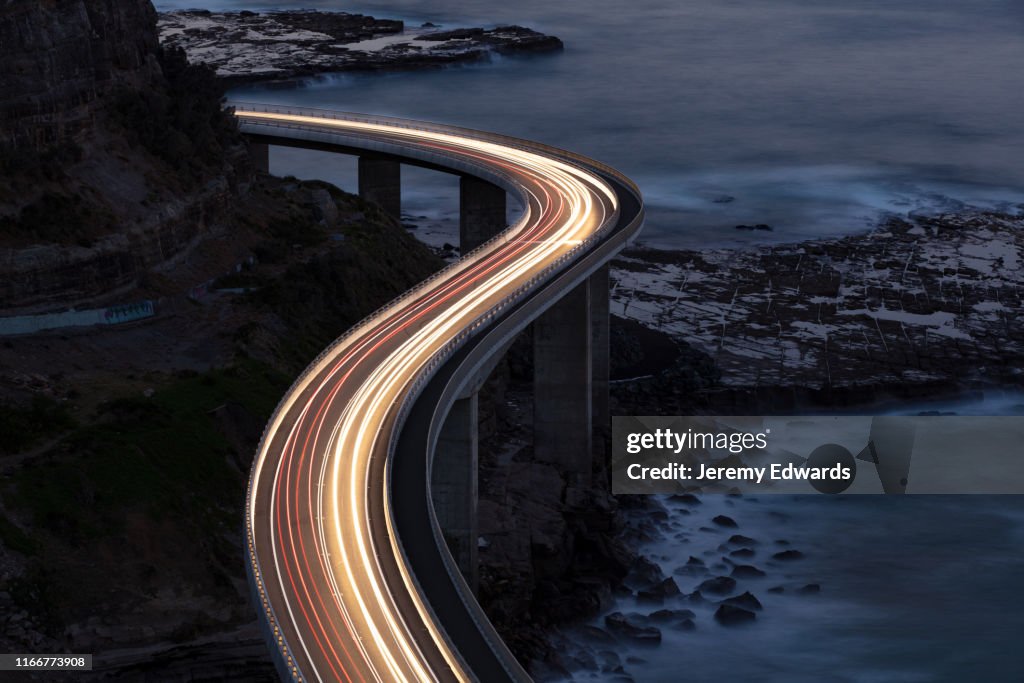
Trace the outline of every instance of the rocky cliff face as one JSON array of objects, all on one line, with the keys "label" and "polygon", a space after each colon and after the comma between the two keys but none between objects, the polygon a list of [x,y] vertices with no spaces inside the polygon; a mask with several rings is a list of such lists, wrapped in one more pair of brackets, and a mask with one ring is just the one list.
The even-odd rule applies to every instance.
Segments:
[{"label": "rocky cliff face", "polygon": [[248,178],[237,173],[246,163],[231,117],[221,112],[222,87],[208,69],[189,65],[180,51],[161,49],[157,38],[156,15],[150,0],[0,0],[0,283],[0,309],[50,310],[97,300],[136,284],[145,272],[178,257],[216,232],[233,196],[246,187]]},{"label": "rocky cliff face", "polygon": [[160,74],[155,57],[158,47],[155,10],[149,0],[5,0],[0,6],[0,117],[5,144],[39,147],[54,143],[64,137],[83,135],[89,128],[98,98],[118,84],[146,85]]}]

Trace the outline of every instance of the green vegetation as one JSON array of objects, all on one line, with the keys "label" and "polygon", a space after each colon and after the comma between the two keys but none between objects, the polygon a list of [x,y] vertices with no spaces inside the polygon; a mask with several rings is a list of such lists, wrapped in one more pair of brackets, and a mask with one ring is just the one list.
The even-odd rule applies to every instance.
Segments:
[{"label": "green vegetation", "polygon": [[[217,510],[219,500],[240,500],[244,479],[229,463],[230,447],[208,412],[227,402],[237,403],[262,420],[268,417],[289,380],[252,360],[239,366],[180,378],[148,398],[122,398],[107,403],[95,423],[78,429],[62,442],[60,450],[74,460],[74,467],[64,467],[60,456],[25,465],[13,478],[14,490],[9,500],[32,513],[35,524],[66,541],[78,543],[122,528],[124,509],[138,508],[157,519],[168,514],[187,517],[212,533],[221,524],[236,522],[234,510]],[[237,492],[237,496],[224,496],[227,491]]]},{"label": "green vegetation", "polygon": [[[120,615],[148,609],[166,610],[166,594],[181,594],[183,604],[217,604],[243,619],[245,597],[237,592],[244,579],[242,540],[243,503],[255,438],[297,372],[350,325],[444,265],[394,221],[380,214],[379,209],[330,186],[265,179],[236,221],[249,240],[262,243],[254,266],[218,279],[218,286],[253,286],[254,291],[230,300],[236,306],[220,334],[235,332],[237,344],[234,364],[207,372],[154,373],[144,378],[156,391],[148,398],[136,393],[114,397],[74,424],[58,404],[44,402],[25,408],[0,407],[0,452],[21,453],[49,437],[54,443],[7,469],[0,483],[0,499],[10,518],[0,517],[0,544],[24,557],[29,570],[20,578],[0,586],[33,615],[41,615],[53,633],[96,616],[117,622]],[[224,625],[223,619],[192,617],[187,606],[177,615],[182,625],[172,636],[186,640]],[[328,189],[338,210],[325,204],[322,193],[309,193],[309,186]]]},{"label": "green vegetation", "polygon": [[[64,177],[64,169],[67,165],[79,162],[83,155],[83,149],[72,140],[66,140],[40,150],[16,148],[6,145],[0,145],[0,176],[10,180],[13,192],[23,189],[40,180],[59,181]],[[0,199],[6,198],[0,195]]]},{"label": "green vegetation", "polygon": [[16,525],[5,516],[0,513],[0,541],[8,548],[24,555],[33,555],[36,551],[36,543]]},{"label": "green vegetation", "polygon": [[[47,243],[77,243],[81,246],[89,246],[90,241],[87,235],[97,230],[108,231],[117,222],[112,213],[104,207],[85,201],[80,195],[45,192],[42,196],[25,206],[17,216],[0,217],[0,234]],[[92,226],[84,231],[83,226]]]},{"label": "green vegetation", "polygon": [[15,603],[42,621],[43,626],[48,628],[52,631],[59,631],[61,626],[59,611],[60,601],[54,590],[55,585],[52,579],[52,572],[43,565],[35,565],[23,575],[10,580],[5,586]]},{"label": "green vegetation", "polygon": [[[0,216],[0,236],[22,241],[45,242],[73,242],[81,238],[82,232],[79,226],[109,224],[113,222],[112,214],[103,207],[86,201],[78,194],[63,187],[67,182],[66,167],[80,161],[84,151],[73,141],[67,140],[41,150],[0,145],[0,204],[18,205],[28,197],[35,197],[15,212]],[[62,189],[58,191],[45,190],[50,187]]]},{"label": "green vegetation", "polygon": [[49,398],[38,396],[27,406],[20,406],[0,404],[0,456],[21,452],[38,443],[41,439],[54,436],[66,431],[74,426],[74,422],[67,410],[60,404]]},{"label": "green vegetation", "polygon": [[140,146],[175,169],[187,185],[194,185],[223,165],[225,149],[238,140],[234,118],[222,108],[224,88],[209,66],[188,64],[184,51],[179,48],[166,48],[161,51],[160,61],[167,84],[167,89],[121,89],[113,99],[112,110],[115,118],[123,127],[132,143]]},{"label": "green vegetation", "polygon": [[[96,127],[109,129],[112,121],[114,137],[123,139],[102,151],[95,147],[97,141],[86,137],[88,152],[69,138],[39,151],[28,147],[0,146],[0,222],[0,240],[17,244],[44,243],[91,245],[94,238],[117,229],[116,201],[104,200],[105,192],[73,168],[87,153],[94,162],[112,156],[111,163],[138,165],[137,172],[149,178],[151,189],[147,204],[161,197],[154,187],[178,192],[194,188],[223,170],[227,149],[241,142],[233,115],[223,109],[224,88],[207,66],[189,64],[182,49],[167,49],[159,55],[165,83],[146,88],[123,86],[109,96],[109,114]],[[152,173],[152,163],[126,157],[126,146],[142,150],[169,166],[172,171]]]},{"label": "green vegetation", "polygon": [[[32,570],[17,586],[7,585],[13,595],[16,588],[35,613],[45,613],[55,626],[65,621],[64,606],[71,612],[102,600],[90,587],[99,592],[110,591],[110,563],[141,588],[166,585],[166,574],[230,586],[230,576],[241,575],[241,556],[237,547],[241,534],[243,495],[248,473],[239,467],[237,455],[210,411],[227,403],[236,404],[260,423],[268,418],[290,379],[255,361],[246,360],[234,366],[201,374],[184,372],[148,398],[138,397],[121,398],[104,404],[92,424],[79,427],[46,454],[26,461],[0,484],[4,505],[31,520],[34,538],[30,539],[10,521],[0,516],[0,540],[9,548],[33,557]],[[160,543],[149,542],[154,533],[164,536]]]},{"label": "green vegetation", "polygon": [[341,227],[346,241],[320,257],[288,267],[282,276],[267,282],[265,286],[249,295],[252,302],[273,312],[287,324],[289,332],[285,361],[293,366],[302,367],[348,327],[438,270],[444,264],[403,229],[378,215],[376,208],[350,197],[365,218]]}]

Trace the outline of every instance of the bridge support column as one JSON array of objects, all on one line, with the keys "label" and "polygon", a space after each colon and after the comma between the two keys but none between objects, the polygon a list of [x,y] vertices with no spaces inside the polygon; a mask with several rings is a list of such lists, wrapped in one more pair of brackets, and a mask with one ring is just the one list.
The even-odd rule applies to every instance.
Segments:
[{"label": "bridge support column", "polygon": [[591,284],[585,280],[534,322],[534,442],[535,456],[538,460],[551,463],[567,474],[569,486],[583,488],[590,486],[592,469],[592,402],[593,394],[591,380],[592,365],[591,348],[592,340],[590,300]]},{"label": "bridge support column", "polygon": [[387,214],[399,220],[401,209],[401,188],[400,177],[401,165],[398,161],[368,157],[359,157],[358,164],[358,176],[359,196],[364,200],[378,204]]},{"label": "bridge support column", "polygon": [[460,180],[460,251],[464,255],[506,228],[506,194],[505,190],[489,182],[474,177],[462,176]]},{"label": "bridge support column", "polygon": [[269,174],[270,170],[269,155],[269,145],[262,143],[249,143],[249,155],[257,171]]},{"label": "bridge support column", "polygon": [[443,426],[436,445],[431,478],[431,492],[436,515],[449,549],[467,582],[475,593],[478,582],[478,545],[479,529],[477,513],[478,493],[478,395],[474,391],[469,397],[460,399],[455,402]]},{"label": "bridge support column", "polygon": [[592,414],[596,452],[604,456],[610,434],[610,415],[609,392],[610,371],[609,358],[610,336],[610,291],[609,266],[606,264],[589,276],[592,343]]}]

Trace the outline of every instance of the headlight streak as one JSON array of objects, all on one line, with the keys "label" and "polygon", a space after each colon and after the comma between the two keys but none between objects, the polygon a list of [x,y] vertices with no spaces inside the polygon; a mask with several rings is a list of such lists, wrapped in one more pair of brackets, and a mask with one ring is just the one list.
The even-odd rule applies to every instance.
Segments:
[{"label": "headlight streak", "polygon": [[[277,120],[395,140],[503,168],[530,192],[530,202],[508,241],[497,241],[487,250],[395,309],[371,321],[305,375],[305,381],[288,394],[269,429],[254,467],[252,492],[260,492],[263,467],[275,464],[268,517],[261,516],[256,494],[250,496],[249,511],[253,526],[269,524],[271,559],[260,564],[276,575],[290,638],[298,640],[307,661],[295,664],[305,676],[351,681],[392,680],[472,679],[417,591],[391,528],[389,491],[378,491],[385,502],[382,510],[369,504],[377,480],[373,474],[386,456],[393,421],[403,398],[437,353],[481,315],[603,226],[618,209],[616,194],[596,175],[563,162],[517,148],[454,135],[318,117],[269,113],[237,112],[244,119]],[[369,529],[382,516],[391,548],[378,547]],[[398,567],[401,581],[388,583],[381,561],[383,550]],[[284,437],[284,446],[273,450],[274,436],[295,408],[301,408]],[[395,590],[411,598],[418,614],[404,614],[395,601]],[[304,539],[309,523],[319,577],[315,575]],[[430,646],[448,665],[439,671],[423,648]],[[322,595],[316,583],[324,582],[332,596]],[[416,636],[423,629],[430,635],[429,643]],[[326,610],[328,599],[338,612]]]}]

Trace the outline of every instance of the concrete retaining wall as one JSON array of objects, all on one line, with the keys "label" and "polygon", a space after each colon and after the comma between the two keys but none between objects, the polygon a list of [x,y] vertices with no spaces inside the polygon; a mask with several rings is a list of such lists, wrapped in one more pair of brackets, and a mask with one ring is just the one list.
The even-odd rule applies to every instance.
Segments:
[{"label": "concrete retaining wall", "polygon": [[155,302],[148,300],[115,306],[105,308],[0,318],[0,335],[9,335],[30,334],[42,331],[61,328],[120,324],[155,316]]}]

